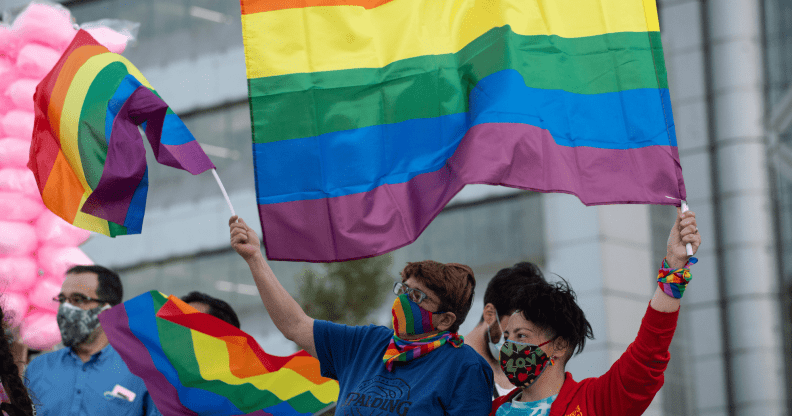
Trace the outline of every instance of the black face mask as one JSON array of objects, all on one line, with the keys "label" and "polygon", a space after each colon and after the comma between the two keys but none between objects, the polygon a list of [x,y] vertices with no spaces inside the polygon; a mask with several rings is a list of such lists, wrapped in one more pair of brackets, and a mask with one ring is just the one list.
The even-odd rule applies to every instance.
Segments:
[{"label": "black face mask", "polygon": [[67,347],[78,345],[86,341],[91,334],[100,324],[98,316],[104,310],[109,309],[110,305],[100,306],[88,310],[84,310],[67,302],[60,305],[58,311],[56,319],[61,335],[63,344]]}]

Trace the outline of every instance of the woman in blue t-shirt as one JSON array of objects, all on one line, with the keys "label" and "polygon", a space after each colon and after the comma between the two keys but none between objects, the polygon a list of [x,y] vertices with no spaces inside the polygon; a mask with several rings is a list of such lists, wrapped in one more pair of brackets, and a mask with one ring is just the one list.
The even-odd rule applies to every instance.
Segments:
[{"label": "woman in blue t-shirt", "polygon": [[310,318],[278,281],[262,255],[258,236],[243,220],[233,216],[229,222],[232,247],[247,261],[264,304],[276,327],[287,337],[320,361],[322,375],[339,381],[340,392],[336,408],[336,415],[369,414],[404,416],[423,415],[487,415],[491,408],[490,393],[493,389],[493,372],[485,360],[470,347],[464,344],[457,332],[471,308],[476,281],[469,266],[454,263],[444,264],[428,260],[407,265],[402,272],[402,280],[394,285],[395,299],[392,310],[394,330],[381,326],[347,326]]}]

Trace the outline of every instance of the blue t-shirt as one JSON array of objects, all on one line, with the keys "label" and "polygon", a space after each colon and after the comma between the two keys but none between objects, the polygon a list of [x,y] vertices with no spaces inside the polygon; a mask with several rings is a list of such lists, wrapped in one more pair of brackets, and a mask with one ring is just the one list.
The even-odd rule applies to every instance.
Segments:
[{"label": "blue t-shirt", "polygon": [[493,374],[489,364],[467,344],[455,349],[449,342],[429,353],[406,363],[396,363],[392,372],[388,372],[382,359],[393,334],[393,330],[380,326],[348,326],[317,320],[314,323],[314,341],[323,376],[339,380],[340,392],[336,408],[335,415],[372,415],[391,416],[454,415],[487,416],[491,410],[491,397],[493,389]]},{"label": "blue t-shirt", "polygon": [[[36,409],[39,416],[67,415],[72,416],[161,416],[150,396],[142,379],[132,374],[116,351],[109,345],[95,354],[85,364],[69,347],[37,357],[27,366],[26,376],[29,381],[28,388],[36,404]],[[135,394],[135,398],[131,401],[111,394],[117,385]]]},{"label": "blue t-shirt", "polygon": [[552,405],[557,396],[556,395],[540,400],[529,402],[524,402],[518,401],[520,395],[517,395],[514,399],[501,405],[496,412],[496,416],[548,416]]}]

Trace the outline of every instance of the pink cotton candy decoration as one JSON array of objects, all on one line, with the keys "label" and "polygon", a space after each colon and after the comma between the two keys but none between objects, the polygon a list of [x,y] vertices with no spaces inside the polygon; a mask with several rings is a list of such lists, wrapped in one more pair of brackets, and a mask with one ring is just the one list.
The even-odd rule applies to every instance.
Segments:
[{"label": "pink cotton candy decoration", "polygon": [[0,56],[6,56],[11,58],[15,58],[18,50],[19,40],[15,33],[8,26],[0,24]]},{"label": "pink cotton candy decoration", "polygon": [[61,55],[61,53],[49,47],[32,43],[34,44],[28,44],[22,47],[17,58],[16,63],[17,70],[21,73],[29,77],[39,79],[44,77],[55,66]]},{"label": "pink cotton candy decoration", "polygon": [[0,291],[10,291],[23,293],[33,286],[38,277],[38,267],[36,261],[29,257],[5,257],[0,259]]},{"label": "pink cotton candy decoration", "polygon": [[2,168],[0,171],[0,192],[7,192],[9,191],[22,193],[28,196],[34,196],[38,194],[38,188],[34,176],[30,170],[23,168]]},{"label": "pink cotton candy decoration", "polygon": [[35,92],[38,81],[30,79],[19,79],[10,85],[6,90],[5,95],[11,98],[12,101],[18,109],[32,112],[34,109],[33,97]]},{"label": "pink cotton candy decoration", "polygon": [[31,3],[14,21],[12,29],[23,43],[36,42],[51,46],[59,50],[65,49],[74,37],[77,31],[73,26],[69,12],[66,8],[45,4]]},{"label": "pink cotton candy decoration", "polygon": [[4,138],[0,140],[0,168],[9,167],[18,167],[22,168],[26,167],[29,158],[30,142],[25,140],[14,138]]},{"label": "pink cotton candy decoration", "polygon": [[23,320],[29,309],[29,303],[27,299],[23,294],[14,292],[7,291],[4,293],[0,294],[0,304],[2,304],[3,311],[7,322],[11,328],[17,327],[22,324]]},{"label": "pink cotton candy decoration", "polygon": [[47,274],[55,276],[64,276],[66,272],[71,266],[78,265],[90,265],[94,262],[77,247],[64,247],[42,246],[38,252],[38,262],[39,266]]},{"label": "pink cotton candy decoration", "polygon": [[17,192],[4,192],[0,191],[0,221],[7,221],[30,222],[34,220],[46,209],[41,199],[23,195]]},{"label": "pink cotton candy decoration", "polygon": [[52,312],[41,312],[37,311],[30,314],[23,322],[21,326],[20,335],[22,342],[33,349],[40,350],[48,350],[59,344],[61,341],[60,331],[57,325],[56,314]]},{"label": "pink cotton candy decoration", "polygon": [[32,140],[32,135],[35,115],[30,111],[18,110],[13,110],[8,112],[7,112],[5,116],[0,116],[0,126],[5,134],[6,136],[15,137],[27,140]]},{"label": "pink cotton candy decoration", "polygon": [[60,293],[61,289],[62,281],[54,279],[45,279],[37,282],[34,287],[30,290],[28,299],[30,304],[41,310],[57,311],[59,304],[57,301],[51,300]]},{"label": "pink cotton candy decoration", "polygon": [[68,247],[74,247],[78,246],[87,240],[90,235],[89,231],[76,227],[68,223],[50,211],[46,209],[36,221],[35,227],[40,244],[49,246]]},{"label": "pink cotton candy decoration", "polygon": [[[18,75],[13,61],[2,55],[0,55],[0,96],[0,100],[6,99],[11,105],[10,98],[4,98],[4,93],[8,87],[17,79]],[[0,110],[0,115],[4,114],[6,111]],[[13,106],[8,108],[9,111]]]},{"label": "pink cotton candy decoration", "polygon": [[31,254],[35,249],[38,242],[34,227],[26,223],[6,221],[0,221],[0,256],[25,256]]},{"label": "pink cotton candy decoration", "polygon": [[94,28],[84,29],[102,45],[108,48],[111,52],[120,54],[124,51],[128,41],[128,37],[107,27],[98,27]]}]

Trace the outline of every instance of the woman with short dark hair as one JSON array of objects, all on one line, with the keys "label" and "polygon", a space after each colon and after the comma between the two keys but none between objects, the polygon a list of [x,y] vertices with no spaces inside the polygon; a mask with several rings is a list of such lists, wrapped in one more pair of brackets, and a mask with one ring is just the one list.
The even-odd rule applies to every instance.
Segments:
[{"label": "woman with short dark hair", "polygon": [[538,284],[518,293],[511,306],[517,310],[509,319],[504,332],[506,340],[500,351],[500,366],[517,389],[493,402],[491,416],[548,416],[581,415],[635,416],[642,415],[663,384],[663,374],[670,358],[668,350],[676,327],[681,297],[691,277],[689,267],[697,261],[686,254],[685,244],[691,244],[694,254],[701,242],[693,211],[678,214],[669,236],[666,256],[662,263],[658,276],[658,286],[649,304],[636,339],[603,376],[576,381],[565,370],[566,363],[574,353],[582,351],[587,338],[593,338],[591,326],[576,301],[575,294],[566,282]]},{"label": "woman with short dark hair", "polygon": [[310,318],[277,280],[262,254],[258,237],[243,220],[232,217],[229,222],[232,247],[247,261],[263,302],[277,328],[287,337],[320,361],[322,376],[339,380],[340,392],[335,412],[339,415],[356,414],[411,415],[486,415],[490,410],[493,374],[491,368],[478,353],[463,343],[457,332],[470,310],[475,287],[473,272],[468,266],[453,263],[445,264],[432,261],[409,263],[402,272],[401,281],[394,284],[394,292],[397,296],[392,307],[393,329],[380,326],[347,326]]}]

